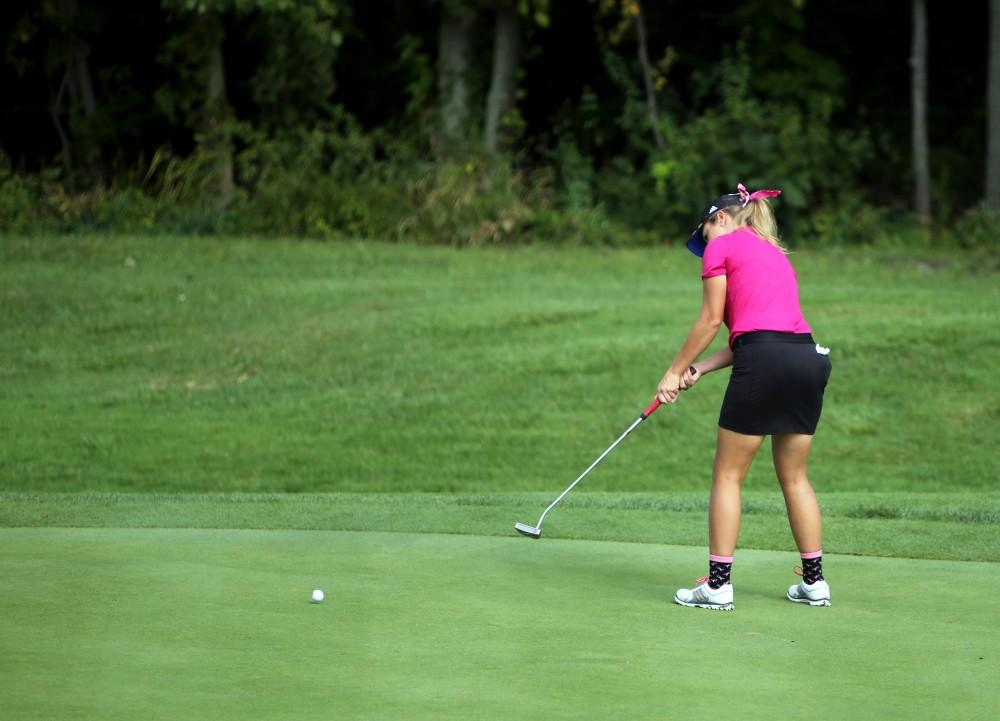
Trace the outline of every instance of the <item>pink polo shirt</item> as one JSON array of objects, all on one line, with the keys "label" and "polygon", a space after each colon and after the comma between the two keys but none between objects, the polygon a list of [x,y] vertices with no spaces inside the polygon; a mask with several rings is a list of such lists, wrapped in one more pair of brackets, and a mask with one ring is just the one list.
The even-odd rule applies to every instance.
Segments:
[{"label": "pink polo shirt", "polygon": [[723,321],[729,330],[729,344],[731,348],[736,338],[745,333],[761,330],[795,333],[812,333],[800,310],[796,274],[786,256],[777,248],[761,238],[748,228],[742,228],[733,232],[716,238],[709,243],[703,255],[702,279],[722,275],[727,275],[727,295]]}]

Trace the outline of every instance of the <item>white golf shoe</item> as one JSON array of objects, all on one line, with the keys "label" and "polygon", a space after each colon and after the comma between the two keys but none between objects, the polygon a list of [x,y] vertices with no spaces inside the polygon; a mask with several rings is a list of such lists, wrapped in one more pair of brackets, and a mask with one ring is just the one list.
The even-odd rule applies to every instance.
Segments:
[{"label": "white golf shoe", "polygon": [[727,611],[734,610],[733,597],[733,584],[726,584],[718,589],[712,589],[708,584],[708,578],[700,578],[693,589],[680,589],[675,593],[674,602],[683,606]]},{"label": "white golf shoe", "polygon": [[795,585],[790,586],[787,593],[787,598],[796,603],[806,603],[812,606],[830,606],[830,589],[828,583],[824,580],[820,580],[813,584],[807,584],[803,581]]}]

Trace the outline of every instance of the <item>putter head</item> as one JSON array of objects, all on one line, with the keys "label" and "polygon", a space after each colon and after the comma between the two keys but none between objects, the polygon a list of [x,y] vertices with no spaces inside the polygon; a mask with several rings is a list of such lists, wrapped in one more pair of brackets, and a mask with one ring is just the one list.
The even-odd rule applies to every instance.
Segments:
[{"label": "putter head", "polygon": [[515,528],[520,534],[537,539],[541,536],[541,529],[522,523],[516,523]]}]

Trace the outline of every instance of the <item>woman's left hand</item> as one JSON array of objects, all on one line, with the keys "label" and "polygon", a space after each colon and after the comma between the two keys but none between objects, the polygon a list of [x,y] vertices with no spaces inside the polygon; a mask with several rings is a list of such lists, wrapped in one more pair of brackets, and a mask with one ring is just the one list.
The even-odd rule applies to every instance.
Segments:
[{"label": "woman's left hand", "polygon": [[674,373],[668,370],[661,381],[658,387],[656,397],[663,403],[674,403],[679,395],[681,378],[680,374]]}]

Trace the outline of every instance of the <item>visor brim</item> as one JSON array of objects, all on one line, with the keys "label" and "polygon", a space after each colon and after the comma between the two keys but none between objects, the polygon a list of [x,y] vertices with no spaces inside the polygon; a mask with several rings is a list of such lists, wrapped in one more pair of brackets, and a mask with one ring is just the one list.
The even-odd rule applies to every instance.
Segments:
[{"label": "visor brim", "polygon": [[687,241],[686,246],[689,250],[691,252],[698,257],[702,257],[707,246],[702,234],[702,227],[700,224],[699,226]]}]

